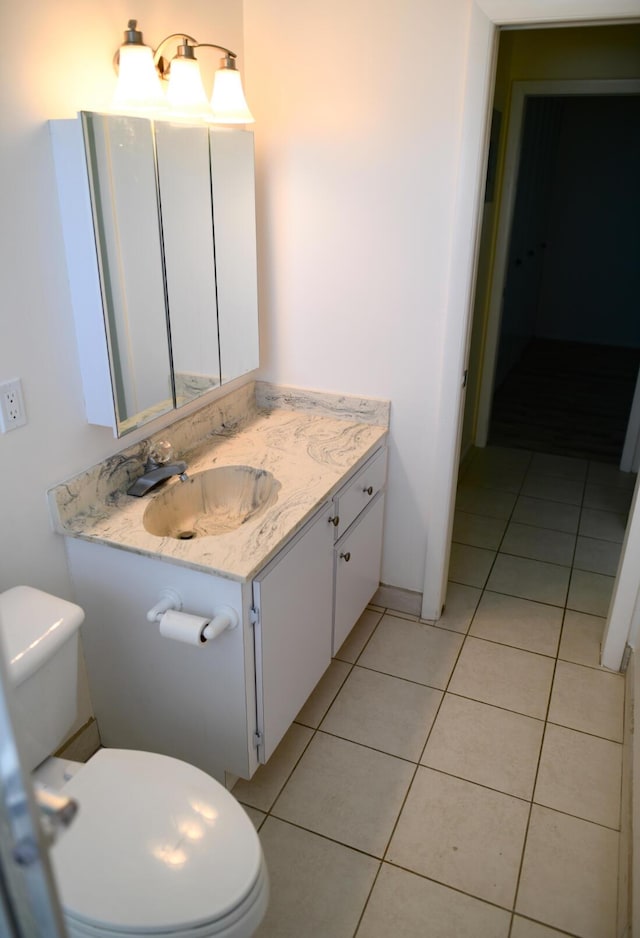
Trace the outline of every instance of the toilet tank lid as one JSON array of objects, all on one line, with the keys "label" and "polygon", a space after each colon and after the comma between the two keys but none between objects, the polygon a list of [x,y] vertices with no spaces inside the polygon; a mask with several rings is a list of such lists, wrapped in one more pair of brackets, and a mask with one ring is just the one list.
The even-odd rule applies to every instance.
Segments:
[{"label": "toilet tank lid", "polygon": [[43,665],[71,635],[77,631],[84,618],[84,610],[75,604],[28,586],[17,586],[0,594],[0,635],[11,678],[14,684],[19,685]]}]

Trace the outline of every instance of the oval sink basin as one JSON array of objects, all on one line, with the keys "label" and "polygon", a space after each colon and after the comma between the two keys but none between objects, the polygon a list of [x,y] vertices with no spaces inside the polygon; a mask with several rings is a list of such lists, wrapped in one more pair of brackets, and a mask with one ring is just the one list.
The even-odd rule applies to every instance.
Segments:
[{"label": "oval sink basin", "polygon": [[162,537],[170,537],[183,540],[229,533],[248,521],[257,517],[276,501],[280,484],[270,472],[248,466],[229,466],[214,468],[198,473],[174,484],[167,490],[155,496],[146,509],[143,516],[143,525],[149,533]]}]

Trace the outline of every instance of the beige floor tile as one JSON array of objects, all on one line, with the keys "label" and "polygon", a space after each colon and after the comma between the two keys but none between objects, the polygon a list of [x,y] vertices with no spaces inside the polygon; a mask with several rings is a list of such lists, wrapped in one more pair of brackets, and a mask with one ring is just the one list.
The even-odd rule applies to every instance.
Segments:
[{"label": "beige floor tile", "polygon": [[529,810],[528,803],[474,784],[425,768],[420,768],[413,782],[386,857],[391,862],[472,895],[509,908],[513,902]]},{"label": "beige floor tile", "polygon": [[260,766],[250,781],[239,779],[233,788],[233,795],[243,804],[266,811],[270,809],[312,736],[313,730],[294,723],[287,732],[267,763]]},{"label": "beige floor tile", "polygon": [[550,658],[468,636],[448,687],[450,692],[540,719],[545,718],[553,676],[554,661]]},{"label": "beige floor tile", "polygon": [[538,453],[534,453],[530,465],[530,473],[553,475],[566,479],[583,480],[586,478],[588,464],[586,459],[562,456],[554,454]]},{"label": "beige floor tile", "polygon": [[451,550],[449,572],[449,579],[457,583],[482,588],[485,584],[496,555],[495,551],[480,548],[457,543],[451,543]]},{"label": "beige floor tile", "polygon": [[260,835],[270,879],[270,900],[266,915],[254,938],[261,938],[352,938],[379,866],[378,861],[341,845],[273,818],[269,818],[262,828]]},{"label": "beige floor tile", "polygon": [[382,857],[414,771],[413,764],[318,731],[271,811],[273,815],[375,856]]},{"label": "beige floor tile", "polygon": [[352,665],[346,662],[333,659],[314,690],[296,717],[296,722],[310,727],[317,728],[321,722],[352,669]]},{"label": "beige floor tile", "polygon": [[477,609],[469,634],[475,636],[541,654],[556,656],[562,623],[562,612],[560,608],[511,596],[485,591]]},{"label": "beige floor tile", "polygon": [[616,513],[587,508],[583,508],[581,515],[578,533],[582,536],[596,538],[622,543],[626,528],[626,513]]},{"label": "beige floor tile", "polygon": [[521,490],[522,495],[575,505],[579,506],[582,502],[584,487],[584,481],[558,476],[543,474],[536,472],[531,469],[527,475]]},{"label": "beige floor tile", "polygon": [[499,553],[487,582],[487,589],[501,593],[505,593],[523,598],[555,605],[564,606],[566,599],[570,573],[570,569],[559,565],[502,554]]},{"label": "beige floor tile", "polygon": [[578,569],[612,576],[616,576],[622,545],[618,543],[594,538],[578,536],[575,555],[573,563],[574,568]]},{"label": "beige floor tile", "polygon": [[554,681],[548,719],[553,723],[619,742],[623,741],[624,679],[622,675],[594,669],[558,660]]},{"label": "beige floor tile", "polygon": [[258,831],[267,816],[264,812],[263,812],[250,806],[244,805],[244,809],[247,814],[256,828]]},{"label": "beige floor tile", "polygon": [[619,513],[627,513],[630,507],[633,493],[631,489],[618,487],[596,483],[591,481],[587,483],[584,498],[584,507],[597,509]]},{"label": "beige floor tile", "polygon": [[572,562],[576,538],[574,534],[511,522],[508,527],[505,537],[500,548],[501,552],[518,556],[567,566],[571,566]]},{"label": "beige floor tile", "polygon": [[540,924],[515,915],[511,933],[511,938],[566,938],[566,933]]},{"label": "beige floor tile", "polygon": [[506,519],[493,518],[456,510],[455,512],[452,538],[454,542],[492,550],[497,550],[500,545],[507,523]]},{"label": "beige floor tile", "polygon": [[422,606],[422,595],[418,591],[380,584],[373,598],[377,607],[384,607],[382,610],[390,612],[395,611],[416,617],[420,617]]},{"label": "beige floor tile", "polygon": [[356,661],[381,619],[383,614],[383,609],[366,608],[334,657],[347,662],[352,663]]},{"label": "beige floor tile", "polygon": [[361,666],[441,689],[445,689],[464,639],[462,635],[422,623],[405,620],[386,614],[357,663]]},{"label": "beige floor tile", "polygon": [[507,466],[480,464],[471,464],[463,477],[463,485],[471,487],[485,487],[515,493],[519,492],[526,473],[526,468],[522,467],[506,465]]},{"label": "beige floor tile", "polygon": [[559,658],[578,664],[594,667],[600,667],[600,648],[606,622],[604,618],[570,610],[566,610],[565,614],[559,652]]},{"label": "beige floor tile", "polygon": [[545,734],[534,798],[536,803],[615,829],[619,829],[622,759],[622,744],[562,727],[549,724]]},{"label": "beige floor tile", "polygon": [[634,489],[637,477],[635,473],[625,472],[620,471],[617,467],[611,464],[592,462],[589,466],[587,479],[589,483],[605,485],[610,487],[629,488]]},{"label": "beige floor tile", "polygon": [[442,692],[429,687],[356,666],[345,683],[321,725],[321,730],[414,762],[418,761],[442,698]]},{"label": "beige floor tile", "polygon": [[567,607],[573,610],[603,617],[607,616],[615,581],[614,577],[574,569],[572,573],[567,601]]},{"label": "beige floor tile", "polygon": [[612,830],[538,806],[533,805],[516,907],[518,912],[582,938],[614,938],[616,922],[616,885],[618,858],[618,834]]},{"label": "beige floor tile", "polygon": [[481,466],[499,471],[510,469],[515,469],[525,472],[529,466],[533,455],[531,451],[519,448],[496,446],[476,447],[470,452],[469,465],[474,467]]},{"label": "beige floor tile", "polygon": [[448,582],[444,610],[441,617],[434,624],[441,628],[462,633],[467,632],[482,593],[481,589],[456,583]]},{"label": "beige floor tile", "polygon": [[580,508],[576,506],[524,496],[519,496],[512,517],[512,521],[549,529],[576,534],[580,517]]},{"label": "beige floor tile", "polygon": [[531,799],[544,728],[544,722],[448,693],[445,697],[421,759],[422,764],[521,798]]},{"label": "beige floor tile", "polygon": [[360,926],[355,938],[424,938],[428,935],[439,938],[508,938],[510,915],[505,911],[409,872],[384,863],[377,880]]},{"label": "beige floor tile", "polygon": [[387,611],[389,614],[395,617],[400,618],[414,622],[418,622],[422,621],[419,615],[406,612],[401,610],[393,609],[390,607]]},{"label": "beige floor tile", "polygon": [[458,487],[456,499],[456,508],[461,511],[479,515],[485,515],[493,518],[506,519],[510,517],[517,497],[515,493],[507,492],[463,484]]}]

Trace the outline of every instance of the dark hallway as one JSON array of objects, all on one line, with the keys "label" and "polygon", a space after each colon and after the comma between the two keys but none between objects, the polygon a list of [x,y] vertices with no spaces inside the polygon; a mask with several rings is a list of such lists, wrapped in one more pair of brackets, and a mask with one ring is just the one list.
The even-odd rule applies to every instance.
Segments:
[{"label": "dark hallway", "polygon": [[640,319],[638,315],[640,235],[640,186],[636,169],[640,155],[640,96],[531,97],[526,103],[521,154],[503,300],[502,319],[489,443],[619,464],[640,361]]},{"label": "dark hallway", "polygon": [[513,367],[494,396],[489,444],[520,448],[561,455],[588,458],[615,464],[619,463],[640,360],[640,349],[535,338],[530,341],[517,364]]}]

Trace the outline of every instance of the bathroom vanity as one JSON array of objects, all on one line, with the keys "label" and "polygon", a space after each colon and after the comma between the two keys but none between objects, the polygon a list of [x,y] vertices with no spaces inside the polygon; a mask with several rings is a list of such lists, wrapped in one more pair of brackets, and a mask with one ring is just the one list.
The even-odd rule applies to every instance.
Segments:
[{"label": "bathroom vanity", "polygon": [[[153,750],[187,760],[222,780],[225,772],[248,778],[269,758],[379,585],[386,471],[388,403],[293,391],[251,383],[162,432],[187,464],[189,477],[216,467],[252,467],[276,479],[275,493],[261,510],[227,533],[185,539],[151,534],[145,527],[145,513],[154,500],[185,484],[177,478],[141,499],[126,495],[127,488],[141,472],[142,448],[134,446],[49,492],[57,530],[65,535],[76,600],[87,612],[82,637],[94,710],[105,746]],[[240,623],[209,642],[195,645],[165,637],[146,615],[168,588],[180,597],[183,612],[211,618],[225,604],[237,611]]]}]

